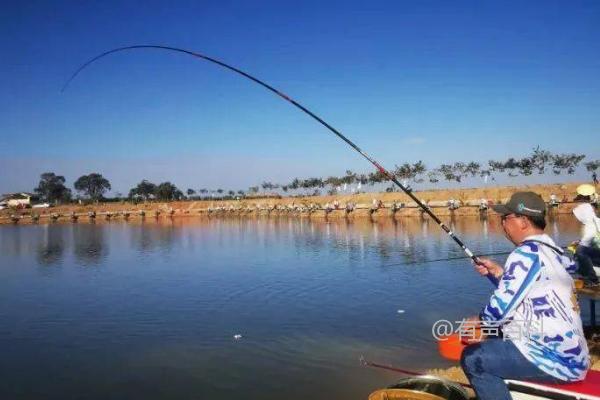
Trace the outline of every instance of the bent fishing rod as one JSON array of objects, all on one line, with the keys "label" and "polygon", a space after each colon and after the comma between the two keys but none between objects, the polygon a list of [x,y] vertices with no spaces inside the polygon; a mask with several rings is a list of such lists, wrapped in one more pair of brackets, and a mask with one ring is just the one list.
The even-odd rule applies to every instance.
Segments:
[{"label": "bent fishing rod", "polygon": [[[133,45],[113,49],[100,54],[81,65],[71,76],[64,85],[60,92],[64,92],[72,81],[87,67],[96,61],[111,54],[119,52],[140,49],[156,49],[176,52],[192,56],[213,63],[247,78],[272,92],[290,103],[314,119],[341,139],[361,155],[374,166],[382,175],[395,184],[407,195],[431,218],[437,223],[464,252],[475,264],[482,264],[479,259],[454,233],[450,228],[446,225],[432,212],[430,208],[414,195],[413,190],[407,185],[403,185],[396,177],[344,135],[307,108],[285,94],[259,79],[239,69],[214,58],[195,52],[180,48],[158,45]],[[488,278],[494,282],[494,278],[488,274]]]}]

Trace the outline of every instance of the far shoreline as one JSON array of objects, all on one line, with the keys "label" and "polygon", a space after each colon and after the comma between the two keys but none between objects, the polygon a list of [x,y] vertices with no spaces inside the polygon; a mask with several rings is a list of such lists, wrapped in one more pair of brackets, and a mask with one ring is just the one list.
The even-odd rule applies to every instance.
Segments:
[{"label": "far shoreline", "polygon": [[[88,204],[68,204],[45,208],[6,209],[0,211],[0,224],[16,224],[95,220],[155,218],[195,216],[223,217],[232,216],[280,216],[322,218],[382,218],[427,217],[417,205],[403,192],[374,192],[370,193],[274,198],[258,198],[234,200],[189,200],[166,202],[151,201],[138,203],[129,201],[113,202],[103,202]],[[435,214],[444,219],[468,216],[478,216],[483,217],[493,213],[488,207],[493,204],[505,203],[514,192],[524,190],[533,191],[541,195],[548,204],[549,215],[570,214],[575,205],[576,188],[583,182],[562,184],[547,184],[459,189],[447,189],[414,191],[415,195],[432,209]]]}]

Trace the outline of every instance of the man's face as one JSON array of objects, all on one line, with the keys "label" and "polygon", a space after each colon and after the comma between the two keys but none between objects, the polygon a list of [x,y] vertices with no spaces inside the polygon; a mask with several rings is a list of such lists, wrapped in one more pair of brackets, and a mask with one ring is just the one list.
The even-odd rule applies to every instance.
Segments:
[{"label": "man's face", "polygon": [[517,244],[521,242],[522,230],[523,229],[524,217],[521,215],[516,214],[509,214],[501,216],[501,222],[506,236],[512,243]]}]

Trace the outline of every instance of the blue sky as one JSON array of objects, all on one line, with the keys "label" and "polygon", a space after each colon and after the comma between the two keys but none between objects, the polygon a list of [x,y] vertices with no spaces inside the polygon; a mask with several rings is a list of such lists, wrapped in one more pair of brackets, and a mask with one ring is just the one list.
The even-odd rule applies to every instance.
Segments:
[{"label": "blue sky", "polygon": [[152,50],[115,54],[91,66],[62,94],[59,89],[79,64],[110,48],[134,44],[163,44],[197,51],[235,65],[277,87],[331,123],[386,166],[420,160],[433,167],[443,162],[498,159],[526,155],[537,144],[551,151],[585,153],[589,159],[600,159],[600,3],[596,1],[482,2],[413,1],[368,2],[252,2],[32,1],[4,4],[0,22],[0,192],[33,189],[41,172],[52,171],[66,176],[69,184],[84,173],[101,172],[113,183],[114,190],[124,192],[144,178],[158,182],[170,179],[180,187],[244,189],[264,179],[283,183],[296,176],[341,174],[347,169],[371,171],[367,163],[324,128],[282,100],[249,81],[213,65],[185,56]]}]

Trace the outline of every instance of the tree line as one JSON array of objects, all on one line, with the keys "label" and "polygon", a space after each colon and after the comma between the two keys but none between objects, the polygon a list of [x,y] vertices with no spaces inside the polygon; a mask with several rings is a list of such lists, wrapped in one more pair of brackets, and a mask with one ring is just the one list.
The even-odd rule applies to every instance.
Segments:
[{"label": "tree line", "polygon": [[[584,159],[586,155],[573,153],[561,154],[554,154],[536,147],[530,155],[519,159],[512,157],[505,160],[489,160],[486,165],[473,161],[448,164],[444,163],[430,170],[422,161],[397,165],[390,172],[406,185],[413,183],[419,184],[424,183],[436,184],[441,181],[461,183],[466,179],[479,177],[487,181],[503,175],[509,177],[540,175],[550,172],[555,175],[573,175]],[[144,179],[129,191],[127,198],[134,201],[147,201],[152,200],[167,201],[188,199],[230,199],[254,195],[262,191],[278,192],[291,195],[321,194],[322,189],[333,195],[349,185],[355,185],[352,191],[360,191],[364,185],[374,186],[388,180],[381,172],[359,173],[347,170],[343,176],[313,177],[304,179],[296,178],[285,184],[276,184],[266,181],[259,185],[249,187],[247,191],[242,190],[206,189],[187,189],[185,194],[169,181],[156,184]],[[65,186],[65,178],[52,172],[41,174],[39,185],[34,190],[42,200],[50,202],[68,202],[73,200],[73,192]],[[92,173],[78,178],[73,185],[79,196],[92,201],[106,200],[103,196],[112,189],[110,182],[99,173]],[[583,163],[587,171],[591,173],[595,183],[597,171],[600,167],[600,159]],[[116,199],[120,199],[124,196],[117,194]],[[391,186],[387,191],[395,190]]]},{"label": "tree line", "polygon": [[[34,190],[41,200],[53,203],[67,203],[73,201],[73,191],[69,188],[65,186],[65,178],[52,172],[47,172],[42,174],[38,185]],[[164,182],[157,185],[145,180],[144,180],[135,187],[130,190],[128,197],[133,200],[141,199],[144,200],[154,199],[163,201],[180,200],[185,197],[181,191],[171,182]],[[99,173],[90,173],[92,174],[80,176],[74,183],[74,188],[78,193],[81,198],[97,202],[101,200],[108,200],[103,196],[112,189],[110,182]],[[113,200],[120,200],[122,196],[118,193]]]},{"label": "tree line", "polygon": [[[430,170],[422,161],[397,165],[390,172],[406,185],[426,183],[435,184],[443,181],[460,183],[469,178],[482,178],[487,182],[501,176],[506,176],[511,178],[536,174],[542,175],[549,172],[555,175],[568,174],[573,175],[586,156],[582,154],[569,153],[565,154],[554,154],[538,147],[533,149],[530,155],[519,159],[512,157],[505,160],[489,160],[486,165],[475,161],[467,162],[457,162],[450,164],[444,163]],[[365,185],[373,186],[387,181],[387,177],[379,171],[368,173],[357,173],[347,169],[344,176],[331,176],[326,178],[312,177],[304,179],[295,178],[288,184],[274,184],[270,182],[263,182],[261,186],[264,190],[272,190],[279,189],[285,193],[301,191],[317,193],[324,189],[330,194],[334,194],[349,185],[356,185],[355,190]],[[600,167],[600,160],[594,160],[583,164],[596,182],[597,171]],[[388,191],[394,190],[391,186]]]},{"label": "tree line", "polygon": [[[52,172],[41,173],[39,184],[34,190],[41,200],[53,203],[64,203],[72,201],[73,197],[73,191],[65,186],[66,181],[64,176],[58,175]],[[84,196],[94,201],[100,201],[106,192],[111,190],[110,182],[100,174],[96,173],[90,173],[92,174],[80,176],[74,183],[74,189]]]}]

